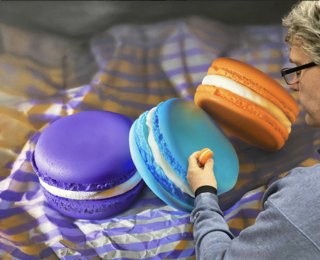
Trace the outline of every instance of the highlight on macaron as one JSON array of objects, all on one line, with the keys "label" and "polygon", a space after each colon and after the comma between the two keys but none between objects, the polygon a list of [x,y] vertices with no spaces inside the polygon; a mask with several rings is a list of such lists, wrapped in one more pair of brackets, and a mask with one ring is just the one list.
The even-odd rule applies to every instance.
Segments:
[{"label": "highlight on macaron", "polygon": [[208,159],[212,158],[213,154],[213,153],[209,148],[205,148],[199,152],[197,156],[198,161],[203,165],[205,165],[205,163],[206,163]]},{"label": "highlight on macaron", "polygon": [[274,79],[263,72],[252,66],[241,61],[229,58],[218,58],[212,64],[202,82],[198,87],[195,95],[194,102],[211,116],[224,131],[252,145],[264,150],[273,151],[280,149],[288,138],[291,131],[291,126],[295,121],[299,112],[298,104],[291,94]]}]

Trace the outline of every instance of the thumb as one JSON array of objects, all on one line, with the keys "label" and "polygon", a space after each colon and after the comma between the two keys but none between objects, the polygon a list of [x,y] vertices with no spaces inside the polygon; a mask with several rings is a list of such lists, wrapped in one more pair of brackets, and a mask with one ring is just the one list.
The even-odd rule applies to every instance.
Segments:
[{"label": "thumb", "polygon": [[204,170],[208,169],[213,170],[214,162],[215,161],[211,158],[207,160],[204,166]]}]

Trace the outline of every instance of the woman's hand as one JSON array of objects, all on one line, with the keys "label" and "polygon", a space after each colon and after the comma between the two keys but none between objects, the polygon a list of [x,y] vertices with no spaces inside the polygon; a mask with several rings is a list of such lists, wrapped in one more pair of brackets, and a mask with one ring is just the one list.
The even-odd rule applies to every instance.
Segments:
[{"label": "woman's hand", "polygon": [[197,151],[192,154],[189,158],[189,165],[188,169],[187,178],[189,184],[191,188],[193,193],[200,187],[203,186],[212,186],[217,189],[217,184],[213,171],[213,167],[214,163],[213,159],[208,159],[204,166],[203,166],[198,162],[197,157],[199,151]]}]

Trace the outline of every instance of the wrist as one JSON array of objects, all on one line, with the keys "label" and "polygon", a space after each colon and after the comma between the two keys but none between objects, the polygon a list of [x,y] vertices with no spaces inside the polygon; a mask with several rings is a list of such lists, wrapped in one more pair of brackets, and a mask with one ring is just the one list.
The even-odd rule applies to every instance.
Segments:
[{"label": "wrist", "polygon": [[207,185],[203,185],[205,186],[198,187],[195,192],[195,198],[200,194],[206,192],[212,193],[216,195],[217,195],[217,189],[215,187]]}]

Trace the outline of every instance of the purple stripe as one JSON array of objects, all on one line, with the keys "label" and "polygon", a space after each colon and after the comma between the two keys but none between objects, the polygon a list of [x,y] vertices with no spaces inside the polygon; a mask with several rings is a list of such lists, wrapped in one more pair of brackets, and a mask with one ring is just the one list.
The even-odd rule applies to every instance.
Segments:
[{"label": "purple stripe", "polygon": [[[9,162],[5,164],[4,168],[7,169],[12,169],[14,162],[10,162],[9,160]],[[20,152],[16,153],[19,154],[19,153]]]},{"label": "purple stripe", "polygon": [[91,85],[85,85],[83,86],[82,86],[80,90],[74,95],[74,98],[82,97],[84,95],[88,92],[89,92],[92,87]]},{"label": "purple stripe", "polygon": [[[65,219],[54,218],[48,215],[44,215],[38,218],[37,218],[36,222],[31,223],[29,227],[28,227],[28,223],[22,226],[18,226],[11,229],[5,233],[12,234],[19,233],[23,230],[37,226],[45,223],[49,221],[62,228],[78,228]],[[132,215],[123,217],[111,218],[111,223],[118,223],[119,221],[136,219],[137,220],[147,220],[165,216],[170,215],[182,216],[186,214],[185,212],[177,211],[166,211],[163,210],[159,211],[150,211],[148,216],[136,215]],[[27,211],[39,206],[44,207],[48,207],[45,201],[38,202],[31,206],[17,207],[18,208],[0,209],[0,219],[5,219],[15,215],[22,214]],[[157,198],[153,199],[147,199],[141,200],[138,204],[144,205],[151,204],[153,205],[162,203],[158,206],[164,206],[165,204]],[[83,226],[89,223],[96,224],[101,224],[105,222],[105,220],[91,220],[93,221],[79,222],[77,226]],[[40,243],[46,240],[42,240],[38,242]],[[25,229],[25,225],[27,225]]]},{"label": "purple stripe", "polygon": [[[86,240],[86,238],[82,231],[72,222],[70,222],[53,218],[48,215],[43,215],[39,217],[28,222],[14,227],[7,230],[2,230],[2,233],[8,235],[13,235],[28,231],[42,224],[49,222],[55,224],[60,227],[55,230],[32,237],[32,242],[39,243],[44,242],[50,238],[63,234],[66,237],[71,238],[76,238],[76,240],[80,242]],[[21,245],[21,242],[11,241],[16,245]],[[50,234],[54,236],[50,237]]]},{"label": "purple stripe", "polygon": [[109,75],[130,81],[132,82],[141,83],[153,81],[159,81],[167,78],[165,72],[161,71],[161,73],[144,75],[143,76],[137,75],[129,74],[119,71],[114,70],[110,70],[104,69],[103,72],[104,72],[108,75]]},{"label": "purple stripe", "polygon": [[[183,216],[187,214],[187,213],[180,211],[175,211],[157,210],[153,211],[149,211],[144,213],[139,213],[139,215],[137,215],[121,216],[108,219],[109,222],[110,220],[110,223],[119,223],[120,221],[127,220],[151,220],[155,218],[157,218],[164,217],[168,215],[175,216]],[[76,224],[79,226],[83,226],[89,223],[90,224],[101,224],[105,223],[106,219],[101,219],[103,220],[94,220],[82,221]],[[142,214],[147,214],[145,215],[140,215]],[[144,201],[146,200],[141,200]]]},{"label": "purple stripe", "polygon": [[[19,153],[21,152],[23,147],[19,147],[12,149],[13,152],[17,154],[21,154]],[[33,133],[34,135],[35,131],[30,131],[26,134],[25,138],[26,136],[26,140],[28,140],[32,135]],[[14,160],[13,163],[15,162]]]},{"label": "purple stripe", "polygon": [[93,52],[96,59],[99,60],[99,57],[100,59],[102,53],[115,53],[116,45],[117,44],[113,43],[112,46],[108,46],[108,42],[104,41],[100,41],[98,44],[98,42],[91,44],[92,46],[91,45],[92,52]]},{"label": "purple stripe", "polygon": [[[150,59],[146,61],[145,62],[145,57],[141,57],[144,65],[150,64],[157,63],[164,61],[170,60],[174,58],[185,57],[189,57],[193,55],[205,53],[207,53],[202,50],[204,49],[197,48],[193,48],[195,49],[185,50],[186,51],[177,50],[178,52],[179,53],[169,54]],[[141,64],[141,62],[136,62],[140,60],[141,59],[137,59],[133,56],[126,55],[126,56],[120,54],[116,57],[117,61],[119,56],[119,60],[123,59],[132,63],[133,64]],[[110,61],[111,57],[104,57],[104,58],[100,60],[100,67],[104,68],[105,66],[104,65],[105,61]],[[215,46],[217,50],[221,50],[222,48],[221,46],[215,45]],[[208,45],[210,45],[211,44],[204,40],[199,40],[202,41]],[[155,78],[158,79],[158,77],[163,78],[160,76]],[[101,54],[99,55],[103,56],[105,55]],[[131,81],[136,81],[134,80],[133,80]]]},{"label": "purple stripe", "polygon": [[[175,57],[189,57],[196,54],[201,53],[205,53],[204,51],[200,51],[202,50],[195,48],[197,49],[191,49],[189,53],[189,50],[184,51],[178,50],[176,50],[180,52],[179,53],[163,55],[156,58],[152,58],[151,61],[151,62],[143,60],[142,59],[144,65],[162,62],[163,61],[170,60]],[[103,69],[105,67],[105,63],[110,61],[111,58],[113,58],[113,57],[109,57],[101,53],[100,56],[104,57],[99,61],[100,67],[101,68]],[[212,48],[214,48],[217,50],[222,50],[222,47],[217,45],[213,46],[215,47],[209,46],[212,45],[210,42],[203,40],[200,39],[200,43],[201,41],[205,44]],[[141,64],[141,62],[137,63],[137,60],[133,58],[132,57],[131,62],[134,64]],[[155,60],[156,59],[159,61],[155,62]],[[145,57],[141,57],[144,59],[145,59]],[[196,40],[199,41],[199,39]],[[119,57],[121,57],[120,54]],[[198,51],[193,51],[196,50]]]},{"label": "purple stripe", "polygon": [[21,247],[25,246],[25,242],[19,242],[12,240],[10,241],[9,239],[8,242],[9,240],[11,244],[15,245],[15,248]]},{"label": "purple stripe", "polygon": [[[75,108],[76,109],[82,111],[98,110],[97,109],[97,107],[93,106],[90,104],[88,104],[83,102],[79,104],[80,105]],[[126,115],[133,120],[133,121],[137,119],[137,116],[135,115]],[[140,109],[142,110],[149,110],[154,106],[149,106],[151,107],[144,109]],[[115,100],[114,102],[116,102]],[[139,109],[141,108],[137,108]]]},{"label": "purple stripe", "polygon": [[[75,255],[71,256],[61,256],[63,257],[59,259],[61,260],[78,260],[79,259],[80,260],[81,259],[79,255]],[[94,257],[97,257],[97,255],[95,252]],[[101,257],[100,259],[102,259]]]},{"label": "purple stripe", "polygon": [[197,24],[188,24],[189,27],[196,29],[205,33],[209,36],[210,36],[215,40],[218,38],[230,41],[232,41],[232,42],[236,40],[237,42],[239,39],[239,35],[243,32],[239,33],[239,30],[234,29],[234,27],[225,26],[224,24],[215,24],[212,26],[217,26],[221,28],[222,27],[224,27],[224,30],[228,30],[230,31],[224,34],[220,34],[214,31],[210,31],[203,29],[203,27],[201,25]]},{"label": "purple stripe", "polygon": [[33,197],[37,192],[37,191],[19,192],[9,190],[5,190],[5,191],[0,192],[0,198],[7,201],[21,201],[23,196],[25,196],[27,200],[35,199]]},{"label": "purple stripe", "polygon": [[[192,39],[196,40],[196,41],[207,45],[208,46],[209,46],[218,50],[222,50],[226,45],[226,43],[222,43],[222,44],[216,42],[217,37],[218,38],[221,39],[225,38],[217,34],[214,40],[212,37],[208,37],[213,40],[212,41],[205,39],[206,38],[197,34],[189,33],[180,33],[179,35],[172,37],[168,38],[171,40],[166,40],[164,44],[163,45],[173,42],[177,41],[178,42],[185,41],[188,39]],[[230,43],[232,43],[233,42],[230,38]]]},{"label": "purple stripe", "polygon": [[150,259],[154,260],[161,259],[178,259],[184,257],[192,256],[195,255],[195,249],[193,248],[189,249],[185,249],[181,251],[182,250],[174,250],[167,252],[160,253],[157,255],[153,257],[149,258],[144,258],[145,260]]},{"label": "purple stripe", "polygon": [[[160,247],[160,246],[164,245],[177,241],[185,240],[192,241],[194,240],[193,235],[192,233],[188,232],[183,232],[185,233],[172,234],[160,239],[156,239],[151,241],[142,242],[127,244],[122,244],[114,243],[95,248],[97,254],[100,254],[110,252],[115,250],[126,251],[136,251],[134,252],[149,250]],[[82,254],[81,255],[85,256],[89,256],[91,250],[85,249],[78,249],[78,252]]]},{"label": "purple stripe", "polygon": [[[36,243],[41,243],[58,236],[63,235],[65,238],[74,243],[78,243],[95,240],[101,237],[105,236],[105,232],[107,232],[108,236],[116,236],[126,234],[128,233],[133,234],[139,234],[157,231],[171,227],[176,227],[181,225],[190,224],[190,216],[182,218],[176,219],[166,220],[152,223],[140,224],[133,227],[125,227],[113,228],[109,230],[105,231],[102,230],[94,231],[84,234],[78,228],[75,224],[66,222],[66,221],[50,217],[51,216],[41,216],[37,224],[40,225],[49,220],[54,224],[58,226],[59,228],[49,231],[44,234],[36,235],[31,239]],[[21,232],[22,225],[11,229],[6,231],[6,234],[11,235]],[[30,229],[37,226],[34,222],[33,225]]]},{"label": "purple stripe", "polygon": [[40,122],[47,123],[51,121],[56,120],[62,117],[63,116],[48,114],[31,114],[30,116],[29,114],[28,120],[29,118],[29,122],[33,123]]},{"label": "purple stripe", "polygon": [[239,235],[242,230],[238,229],[231,228],[229,229],[232,234],[236,237],[239,236]]},{"label": "purple stripe", "polygon": [[26,223],[22,224],[6,230],[2,230],[2,233],[10,236],[11,235],[19,234],[20,233],[25,232],[40,225],[40,224],[44,223],[48,221],[48,219],[46,215],[43,215],[38,218],[31,220],[30,220]]},{"label": "purple stripe", "polygon": [[[91,106],[91,105],[86,103],[82,101],[80,102],[74,107],[72,108],[74,109],[81,110],[79,111],[84,111],[97,110],[97,107],[95,105]],[[75,105],[74,103],[73,105]]]},{"label": "purple stripe", "polygon": [[[122,106],[126,106],[136,108],[134,109],[139,109],[144,111],[149,110],[155,106],[151,105],[150,105],[129,100],[125,101],[120,100],[112,94],[106,95],[103,94],[101,89],[95,89],[95,90],[91,92],[94,93],[98,95],[102,101],[105,101],[110,100]],[[92,107],[84,102],[82,102],[78,108],[79,110],[79,108],[82,110],[96,110],[96,108],[94,107]]]},{"label": "purple stripe", "polygon": [[25,210],[23,208],[19,207],[17,208],[12,208],[4,209],[0,209],[0,219],[5,219],[15,215],[21,214],[25,212]]},{"label": "purple stripe", "polygon": [[47,258],[48,257],[54,254],[55,254],[52,248],[48,247],[47,248],[40,252],[41,259]]},{"label": "purple stripe", "polygon": [[148,88],[147,86],[143,87],[129,87],[131,86],[125,87],[115,87],[108,84],[105,84],[101,82],[100,84],[107,88],[113,89],[123,93],[129,93],[142,94],[157,95],[161,96],[162,95],[171,95],[176,94],[176,91],[172,87],[163,89],[164,88]]},{"label": "purple stripe", "polygon": [[192,95],[186,95],[186,97],[185,95],[183,99],[192,103],[194,103],[194,96]]},{"label": "purple stripe", "polygon": [[[36,132],[30,139],[31,142],[36,143],[38,140],[41,134],[40,132]],[[27,152],[31,154],[31,151],[29,151]],[[29,159],[32,157],[28,157]]]},{"label": "purple stripe", "polygon": [[[60,229],[61,228],[56,228],[58,229],[52,230],[51,231],[41,234],[37,235],[32,238],[32,241],[35,243],[42,243],[47,241],[53,238],[60,236],[62,233]],[[86,241],[86,237],[83,237],[83,240],[80,242]]]},{"label": "purple stripe", "polygon": [[181,50],[180,49],[178,53],[168,54],[164,54],[160,56],[152,57],[148,57],[147,61],[143,55],[140,59],[136,56],[127,55],[123,54],[118,54],[115,56],[111,55],[107,57],[100,57],[100,59],[101,63],[105,63],[111,61],[109,60],[125,61],[131,63],[131,65],[139,65],[143,64],[144,65],[157,64],[157,65],[161,62],[183,57],[188,57],[200,54],[206,54],[206,53],[203,49],[199,48],[194,48],[186,50]]},{"label": "purple stripe", "polygon": [[81,104],[83,101],[81,100],[79,101],[70,101],[68,104],[69,107],[74,110],[78,108]]},{"label": "purple stripe", "polygon": [[202,83],[195,82],[193,83],[185,83],[179,84],[175,86],[174,85],[175,89],[176,89],[180,92],[185,89],[191,88],[195,88],[198,87],[199,83],[200,84]]},{"label": "purple stripe", "polygon": [[229,214],[229,213],[238,208],[239,208],[239,206],[245,203],[246,203],[257,200],[262,199],[264,192],[259,192],[249,197],[242,199],[236,203],[229,209],[223,212],[225,216],[226,215]]},{"label": "purple stripe", "polygon": [[[25,135],[25,139],[27,140],[31,138],[31,137],[37,132],[32,130],[30,131]],[[17,149],[16,148],[15,153],[20,154],[21,151],[23,147]]]},{"label": "purple stripe", "polygon": [[0,65],[1,69],[7,74],[13,74],[17,72],[18,71],[17,68],[14,67],[9,65],[10,64],[1,62]]},{"label": "purple stripe", "polygon": [[36,256],[32,256],[21,251],[17,248],[11,253],[11,256],[15,257],[19,259],[28,260],[37,260],[42,259]]},{"label": "purple stripe", "polygon": [[[175,259],[184,258],[190,256],[194,256],[195,254],[195,249],[193,248],[189,248],[191,249],[177,250],[172,250],[167,252],[163,252],[156,255],[152,257],[142,258],[139,259],[141,260],[150,260],[169,259]],[[132,258],[113,258],[113,260],[132,260]],[[93,255],[89,257],[93,257],[97,255],[95,254],[93,254]]]},{"label": "purple stripe", "polygon": [[37,175],[34,173],[30,173],[23,171],[19,169],[20,170],[15,171],[10,177],[12,179],[17,181],[26,183],[27,182],[32,182],[39,183],[39,179]]},{"label": "purple stripe", "polygon": [[8,245],[6,245],[0,242],[0,249],[8,253],[9,252],[14,250],[15,248],[16,247],[12,247]]},{"label": "purple stripe", "polygon": [[[25,161],[26,161],[31,163],[32,159],[32,153],[34,152],[30,150],[26,152],[26,157]],[[37,141],[41,134],[40,131],[39,133],[38,131],[39,135],[37,139],[34,143],[35,145]]]},{"label": "purple stripe", "polygon": [[[32,256],[25,253],[21,251],[17,248],[16,247],[15,251],[13,247],[12,251],[14,251],[10,254],[13,256],[19,258],[17,259],[30,260],[28,259],[33,260],[43,259],[48,257],[54,254],[55,254],[52,248],[48,247],[47,248],[41,251],[39,255],[40,255],[40,258],[36,256]],[[9,252],[9,251],[10,250],[6,251]],[[74,260],[74,255],[73,258]]]},{"label": "purple stripe", "polygon": [[280,67],[279,72],[275,73],[266,73],[267,75],[274,79],[278,79],[282,78],[280,71],[281,69]]},{"label": "purple stripe", "polygon": [[242,218],[243,220],[247,220],[249,218],[256,218],[261,212],[261,210],[255,209],[241,209],[241,210],[236,213],[236,214],[226,220],[229,221],[236,218]]},{"label": "purple stripe", "polygon": [[200,54],[206,54],[206,50],[205,52],[202,48],[191,48],[193,49],[183,50],[179,50],[179,53],[167,54],[165,54],[159,57],[159,61],[156,62],[167,61],[173,59],[179,58],[183,57],[183,58],[192,56]]},{"label": "purple stripe", "polygon": [[211,63],[209,64],[204,64],[195,66],[191,66],[187,67],[185,66],[177,68],[172,70],[166,71],[166,74],[170,77],[184,73],[197,73],[202,72],[206,73],[208,69],[211,65]]},{"label": "purple stripe", "polygon": [[152,105],[139,103],[132,101],[123,101],[119,99],[112,94],[111,94],[104,96],[102,99],[102,101],[105,101],[110,100],[122,106],[126,106],[136,108],[134,109],[139,109],[144,111],[149,110],[155,106]]},{"label": "purple stripe", "polygon": [[[41,243],[60,235],[63,230],[67,229],[67,234],[73,237],[79,233],[78,227],[83,226],[87,224],[101,224],[105,223],[105,219],[103,220],[90,221],[84,222],[80,222],[75,225],[67,219],[64,218],[62,219],[52,217],[49,215],[43,215],[36,219],[38,220],[31,221],[25,224],[18,226],[6,231],[5,234],[11,235],[19,233],[30,229],[45,223],[49,222],[54,224],[60,228],[32,237],[32,241],[36,243]],[[156,218],[160,217],[164,217],[168,215],[184,215],[187,213],[177,211],[169,212],[161,211],[150,211],[151,216],[146,216],[132,215],[125,217],[112,218],[110,222],[113,223],[118,223],[123,220],[147,220]],[[22,214],[26,210],[30,210],[31,206],[26,209],[18,208],[14,208],[6,210],[1,210],[0,212],[1,220],[6,218],[18,214]],[[91,235],[95,239],[102,236],[94,236],[95,231],[86,235],[87,237]],[[39,206],[43,206],[43,202],[40,202],[32,206],[32,208]],[[76,239],[81,242],[86,240],[86,238],[81,239],[83,233],[80,233],[82,235]],[[182,218],[184,222],[189,220],[190,216]],[[148,228],[152,228],[152,225]]]}]

